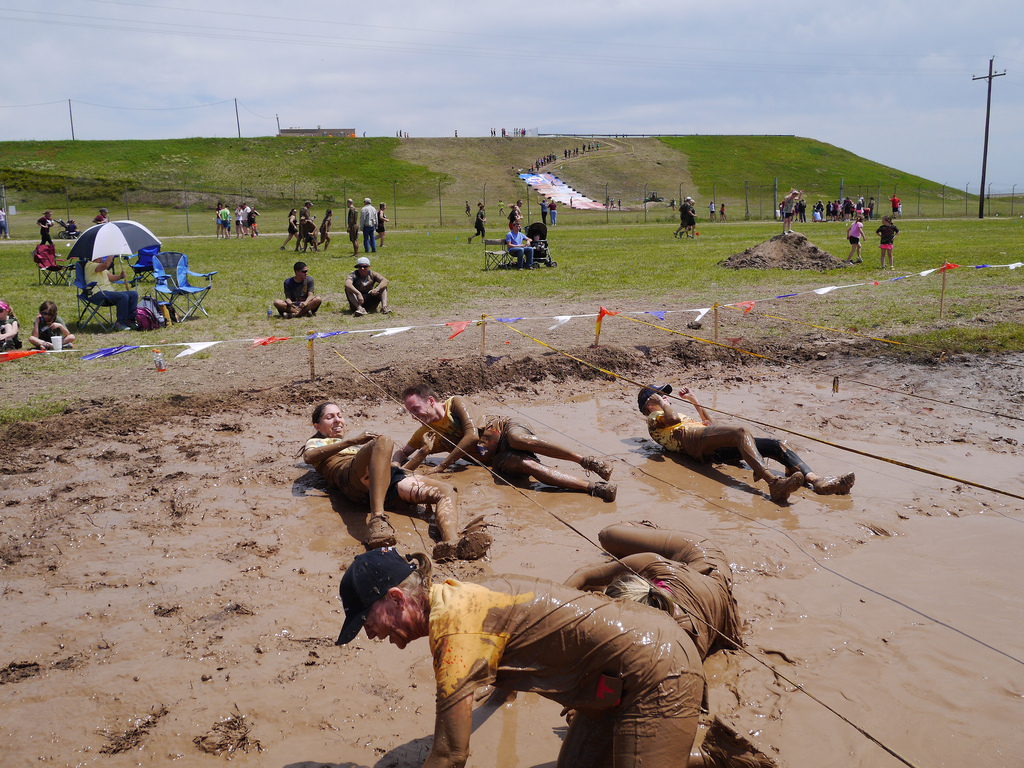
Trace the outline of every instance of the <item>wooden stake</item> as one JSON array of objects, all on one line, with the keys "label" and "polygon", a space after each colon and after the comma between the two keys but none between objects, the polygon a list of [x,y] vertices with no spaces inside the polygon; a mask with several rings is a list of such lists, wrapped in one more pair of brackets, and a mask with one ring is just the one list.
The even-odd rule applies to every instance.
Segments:
[{"label": "wooden stake", "polygon": [[718,307],[717,302],[714,306],[714,340],[717,342],[719,338],[719,330],[718,311]]},{"label": "wooden stake", "polygon": [[315,368],[314,345],[314,340],[311,336],[308,341],[310,373],[310,380],[315,382]]},{"label": "wooden stake", "polygon": [[940,304],[939,319],[942,319],[943,315],[944,305],[944,296],[946,285],[946,278],[947,272],[944,268],[942,271],[942,286],[940,296]]},{"label": "wooden stake", "polygon": [[485,347],[486,325],[486,315],[482,315],[480,325],[481,323],[481,356],[484,357],[485,355]]}]

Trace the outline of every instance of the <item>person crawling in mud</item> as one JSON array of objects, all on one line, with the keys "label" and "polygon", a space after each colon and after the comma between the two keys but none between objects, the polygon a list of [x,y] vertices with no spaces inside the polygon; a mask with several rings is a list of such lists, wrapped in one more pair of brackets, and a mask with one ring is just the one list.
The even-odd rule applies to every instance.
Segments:
[{"label": "person crawling in mud", "polygon": [[340,594],[346,618],[337,643],[346,645],[364,628],[369,639],[385,639],[403,649],[416,639],[428,637],[437,690],[434,738],[424,765],[430,768],[462,768],[469,755],[475,692],[489,684],[502,691],[535,692],[576,712],[556,762],[557,767],[676,768],[685,762],[695,738],[705,683],[702,662],[693,641],[668,614],[627,600],[615,600],[599,593],[580,592],[559,584],[525,576],[501,575],[466,583],[451,579],[432,585],[430,560],[420,553],[404,557],[391,548],[359,554],[341,578]]},{"label": "person crawling in mud", "polygon": [[[407,388],[402,394],[406,410],[422,424],[404,447],[395,453],[393,461],[406,469],[416,469],[430,453],[446,452],[445,458],[436,467],[421,467],[418,473],[427,474],[444,471],[460,459],[477,460],[503,475],[530,476],[541,482],[568,490],[581,491],[608,501],[614,501],[617,488],[615,484],[607,482],[614,468],[607,462],[594,456],[583,456],[570,449],[534,435],[530,425],[501,418],[484,416],[479,408],[461,396],[454,396],[442,402],[428,385],[422,384]],[[537,454],[578,463],[584,470],[596,472],[602,480],[593,482],[542,465]]]},{"label": "person crawling in mud", "polygon": [[491,542],[489,534],[475,526],[468,526],[461,537],[457,534],[458,518],[458,496],[455,488],[434,478],[417,476],[408,471],[392,465],[390,461],[394,448],[391,438],[371,432],[362,432],[350,438],[345,437],[345,420],[337,404],[328,402],[317,406],[312,415],[312,423],[317,433],[307,440],[302,450],[302,458],[324,477],[330,486],[339,490],[350,500],[358,504],[370,504],[370,514],[364,546],[368,549],[393,546],[396,542],[395,532],[384,511],[386,505],[397,498],[410,504],[427,504],[433,506],[434,518],[441,540],[434,548],[434,557],[439,560],[464,559],[477,559],[485,554]]},{"label": "person crawling in mud", "polygon": [[[755,479],[764,479],[769,488],[770,498],[776,502],[786,501],[792,493],[806,483],[819,495],[848,494],[855,481],[855,476],[852,472],[836,477],[817,476],[786,443],[770,438],[753,438],[745,428],[716,426],[690,389],[683,386],[677,396],[694,406],[700,421],[687,418],[677,413],[665,395],[673,391],[670,384],[648,386],[640,390],[638,397],[638,408],[647,417],[648,431],[654,440],[669,451],[685,454],[698,461],[736,462],[742,458],[753,471]],[[773,458],[787,469],[784,477],[777,476],[767,468],[764,457]]]},{"label": "person crawling in mud", "polygon": [[742,645],[739,634],[741,625],[732,591],[732,572],[725,555],[715,544],[695,534],[679,531],[661,530],[638,523],[623,523],[606,527],[599,534],[600,545],[617,560],[581,567],[566,580],[566,586],[584,591],[603,590],[607,596],[634,600],[668,612],[692,639],[702,660],[719,647],[732,649]]},{"label": "person crawling in mud", "polygon": [[[612,473],[613,465],[595,456],[584,456],[556,443],[537,437],[528,423],[503,417],[490,417],[481,431],[477,446],[480,461],[500,476],[531,477],[537,481],[563,489],[584,492],[608,502],[616,500],[617,484],[606,482]],[[543,465],[537,454],[576,463],[588,472],[595,471],[602,480],[592,481]]]},{"label": "person crawling in mud", "polygon": [[[419,474],[429,474],[446,471],[450,466],[461,459],[473,460],[480,428],[484,425],[485,417],[477,406],[457,394],[441,402],[436,392],[428,385],[420,384],[405,388],[401,396],[406,409],[421,425],[405,445],[394,454],[393,462],[409,470],[419,468]],[[446,452],[445,458],[436,466],[419,466],[430,453]]]}]

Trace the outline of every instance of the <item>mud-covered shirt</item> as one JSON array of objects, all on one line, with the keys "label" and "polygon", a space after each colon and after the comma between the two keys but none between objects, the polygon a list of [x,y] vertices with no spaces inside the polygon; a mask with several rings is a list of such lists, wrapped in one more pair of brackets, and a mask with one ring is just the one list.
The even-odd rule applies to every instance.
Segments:
[{"label": "mud-covered shirt", "polygon": [[438,420],[420,426],[409,440],[408,445],[416,449],[423,447],[425,438],[429,433],[438,433],[443,439],[440,447],[445,450],[450,450],[460,442],[464,434],[465,426],[458,414],[453,408],[454,397],[447,399],[444,404],[444,415]]},{"label": "mud-covered shirt", "polygon": [[691,639],[668,614],[630,601],[614,600],[598,593],[584,593],[552,582],[520,576],[497,576],[472,584],[451,579],[430,588],[429,640],[437,686],[437,712],[443,712],[483,685],[491,684],[504,689],[535,692],[568,707],[584,710],[606,709],[617,706],[657,717],[684,717],[697,715],[704,687],[702,662]]},{"label": "mud-covered shirt", "polygon": [[[361,501],[368,497],[368,493],[364,489],[363,482],[364,478],[353,478],[351,470],[353,461],[361,446],[350,446],[334,454],[327,457],[315,464],[310,463],[319,474],[323,476],[329,485],[343,491],[350,498],[354,501]],[[303,451],[304,454],[312,449],[332,445],[341,442],[343,438],[313,437],[306,441]],[[368,487],[368,478],[364,487]]]},{"label": "mud-covered shirt", "polygon": [[693,448],[693,437],[703,432],[704,423],[685,417],[681,417],[679,422],[666,425],[664,411],[656,410],[647,416],[647,424],[650,436],[656,442],[668,450],[681,453],[692,454]]}]

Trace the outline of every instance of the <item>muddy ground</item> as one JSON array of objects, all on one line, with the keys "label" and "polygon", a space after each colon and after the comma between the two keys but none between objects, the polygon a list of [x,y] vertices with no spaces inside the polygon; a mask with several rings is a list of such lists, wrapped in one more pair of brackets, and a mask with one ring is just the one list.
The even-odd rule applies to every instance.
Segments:
[{"label": "muddy ground", "polygon": [[[863,451],[863,456],[795,435],[789,438],[818,472],[857,472],[851,496],[819,497],[803,490],[784,506],[772,504],[743,467],[699,465],[655,451],[635,404],[635,388],[497,328],[488,330],[483,359],[478,331],[445,343],[449,330],[319,344],[316,381],[311,382],[305,345],[285,344],[252,350],[224,345],[206,358],[169,359],[169,372],[157,374],[146,361],[86,369],[78,363],[39,382],[26,366],[4,381],[12,397],[77,381],[82,401],[60,416],[6,428],[0,467],[0,626],[0,764],[19,765],[187,765],[320,766],[417,766],[428,751],[433,722],[432,674],[425,639],[402,651],[359,638],[343,650],[332,645],[343,619],[336,591],[342,569],[361,548],[364,514],[331,492],[297,457],[315,401],[338,398],[353,429],[375,429],[402,441],[415,427],[391,396],[411,381],[428,380],[444,393],[469,392],[490,410],[520,414],[545,433],[613,458],[620,494],[614,503],[528,484],[501,486],[479,468],[461,468],[446,477],[460,489],[463,518],[485,513],[496,541],[487,560],[439,566],[440,574],[465,578],[504,571],[560,579],[600,555],[591,543],[558,523],[554,511],[594,539],[601,527],[624,519],[707,533],[731,556],[748,655],[720,652],[707,661],[711,710],[784,766],[897,766],[900,762],[793,686],[798,685],[919,766],[1018,766],[1024,745],[1024,643],[1021,639],[1024,501],[873,458],[885,457],[1022,495],[1024,355],[995,359],[958,358],[918,366],[867,356],[841,356],[835,343],[818,337],[758,348],[801,365],[789,367],[681,341],[656,344],[648,328],[606,323],[602,349],[589,349],[594,325],[573,322],[555,332],[525,321],[518,326],[610,371],[639,380],[689,381],[707,405]],[[488,718],[478,711],[470,765],[521,768],[551,765],[565,729],[555,704],[522,694]],[[401,548],[429,549],[429,526],[417,516],[395,514]]]}]

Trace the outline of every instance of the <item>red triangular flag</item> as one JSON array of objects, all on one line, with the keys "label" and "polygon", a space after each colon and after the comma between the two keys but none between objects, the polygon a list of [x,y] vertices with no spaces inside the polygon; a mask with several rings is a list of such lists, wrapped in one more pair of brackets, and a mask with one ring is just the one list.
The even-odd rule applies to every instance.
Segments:
[{"label": "red triangular flag", "polygon": [[736,302],[731,305],[737,307],[744,309],[744,314],[748,314],[754,308],[756,301],[746,301],[744,302]]},{"label": "red triangular flag", "polygon": [[941,267],[940,267],[938,271],[943,272],[958,268],[960,266],[952,263],[947,262]]},{"label": "red triangular flag", "polygon": [[460,334],[465,331],[470,321],[459,321],[455,322],[450,322],[445,324],[455,329],[455,331],[452,335],[448,337],[448,341],[454,338]]},{"label": "red triangular flag", "polygon": [[264,346],[280,341],[288,340],[292,337],[283,337],[269,336],[271,337],[259,338],[255,339],[253,344],[251,348],[253,348],[260,345]]},{"label": "red triangular flag", "polygon": [[40,353],[45,350],[34,350],[12,351],[0,353],[0,362],[5,362],[10,361],[31,355]]}]

